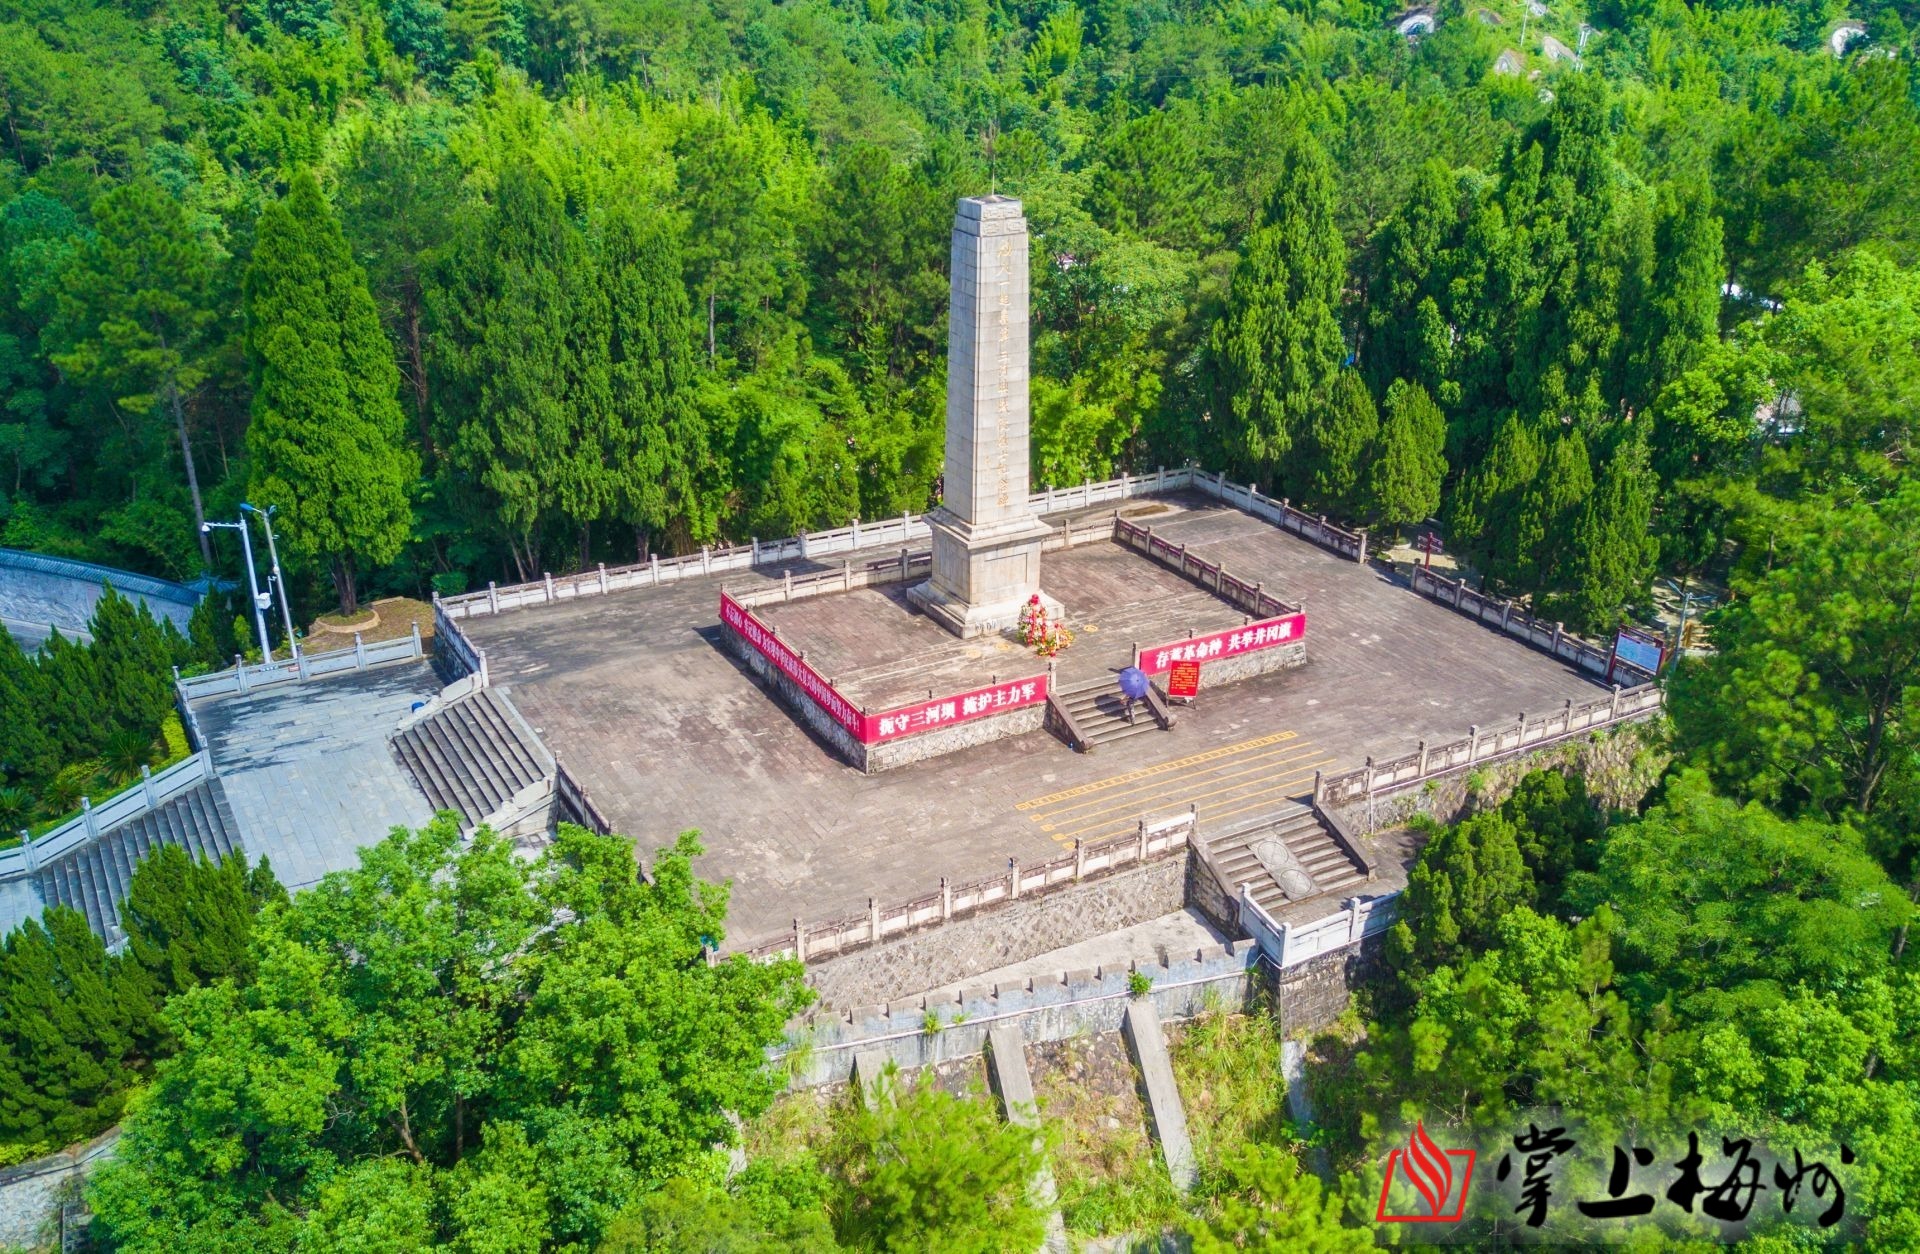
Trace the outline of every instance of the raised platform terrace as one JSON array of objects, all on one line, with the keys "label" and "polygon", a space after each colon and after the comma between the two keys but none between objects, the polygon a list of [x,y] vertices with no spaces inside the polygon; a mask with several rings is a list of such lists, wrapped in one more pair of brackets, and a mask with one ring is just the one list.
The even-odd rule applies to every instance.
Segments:
[{"label": "raised platform terrace", "polygon": [[[772,586],[898,553],[900,537],[832,558],[795,558],[707,576],[686,570],[656,586],[565,598],[523,610],[462,616],[458,626],[485,655],[487,669],[611,824],[650,851],[689,827],[704,833],[703,875],[732,880],[731,944],[787,932],[796,918],[833,917],[936,890],[942,875],[962,880],[1057,857],[1074,843],[1131,831],[1140,820],[1197,808],[1203,828],[1310,792],[1316,770],[1340,771],[1414,748],[1604,695],[1590,676],[1416,593],[1389,571],[1309,542],[1237,507],[1197,494],[1156,497],[1155,533],[1307,610],[1307,664],[1204,692],[1171,732],[1141,735],[1081,756],[1042,730],[869,777],[844,764],[767,693],[726,646],[717,608],[721,590]],[[1108,666],[1106,637],[1131,645],[1160,590],[1174,598],[1214,595],[1122,553],[1087,558],[1079,608],[1068,591],[1055,592],[1099,631],[1084,634],[1086,666]],[[863,664],[873,693],[907,687],[897,668],[918,650],[895,643]],[[813,648],[841,651],[852,674],[860,634],[834,631]]]}]

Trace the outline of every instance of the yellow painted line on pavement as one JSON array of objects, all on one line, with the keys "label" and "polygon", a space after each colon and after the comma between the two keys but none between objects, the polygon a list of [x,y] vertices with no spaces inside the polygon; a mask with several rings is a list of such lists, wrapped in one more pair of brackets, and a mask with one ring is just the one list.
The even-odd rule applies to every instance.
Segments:
[{"label": "yellow painted line on pavement", "polygon": [[1054,804],[1102,790],[1241,753],[1247,750],[1276,744],[1298,738],[1298,732],[1286,731],[1158,764],[1015,804],[1016,810],[1025,811],[1046,808]]},{"label": "yellow painted line on pavement", "polygon": [[[1290,776],[1277,783],[1271,783],[1271,778],[1244,781],[1231,789],[1216,790],[1210,797],[1229,792],[1234,794],[1215,804],[1225,804],[1286,792],[1312,780],[1312,770],[1335,760],[1330,758],[1313,764],[1298,774]],[[1063,831],[1055,831],[1051,825],[1041,828],[1062,844],[1071,844],[1074,839],[1086,839],[1089,832],[1104,832],[1117,834],[1133,829],[1138,815],[1127,819],[1105,818]],[[1153,812],[1162,813],[1181,809],[1198,802],[1195,797],[1171,797],[1166,798],[1166,804],[1153,806]],[[1252,805],[1220,813],[1210,811],[1203,814],[1204,818],[1223,818],[1270,803],[1256,800]],[[1249,792],[1251,785],[1269,785]]]},{"label": "yellow painted line on pavement", "polygon": [[[1072,814],[1074,820],[1114,810],[1134,810],[1138,799],[1107,805],[1100,804],[1114,799],[1144,793],[1171,798],[1175,794],[1202,785],[1290,767],[1303,758],[1312,756],[1317,750],[1310,742],[1300,742],[1282,748],[1224,762],[1212,770],[1193,774],[1157,793],[1158,785],[1148,784],[1067,806],[1058,807],[1029,817],[1040,823],[1057,822]],[[1095,805],[1101,807],[1077,816],[1072,813]],[[1241,768],[1229,771],[1218,769],[1226,766]]]}]

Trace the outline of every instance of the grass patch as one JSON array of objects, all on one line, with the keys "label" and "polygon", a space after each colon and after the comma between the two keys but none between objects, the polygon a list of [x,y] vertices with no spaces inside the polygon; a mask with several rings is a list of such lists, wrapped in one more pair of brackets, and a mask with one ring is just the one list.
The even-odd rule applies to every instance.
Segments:
[{"label": "grass patch", "polygon": [[777,1164],[819,1152],[832,1136],[839,1107],[849,1099],[849,1090],[838,1086],[821,1086],[789,1092],[778,1098],[766,1112],[742,1127],[742,1143],[750,1160],[768,1160]]},{"label": "grass patch", "polygon": [[1295,1140],[1285,1101],[1286,1089],[1282,1068],[1282,1037],[1278,1021],[1264,1003],[1248,1014],[1211,1013],[1187,1023],[1170,1046],[1172,1066],[1186,1112],[1189,1131],[1203,1175],[1214,1173],[1222,1156],[1251,1140],[1283,1146]]},{"label": "grass patch", "polygon": [[1132,1065],[1117,1034],[1038,1047],[1034,1052],[1036,1097],[1052,1138],[1052,1164],[1064,1223],[1071,1232],[1084,1236],[1156,1233],[1183,1216],[1183,1205],[1147,1132],[1144,1111],[1135,1088]]}]

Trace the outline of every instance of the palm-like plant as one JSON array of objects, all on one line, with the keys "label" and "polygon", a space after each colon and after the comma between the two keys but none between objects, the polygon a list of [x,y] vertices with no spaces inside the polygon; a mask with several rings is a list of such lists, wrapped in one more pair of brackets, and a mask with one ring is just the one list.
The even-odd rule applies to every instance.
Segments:
[{"label": "palm-like plant", "polygon": [[153,738],[137,730],[129,729],[115,733],[107,742],[103,759],[107,769],[116,782],[126,782],[137,776],[142,766],[150,763],[153,755]]},{"label": "palm-like plant", "polygon": [[44,796],[49,808],[57,815],[65,814],[78,808],[81,798],[87,795],[102,765],[98,760],[92,760],[67,765],[56,773],[45,789]]},{"label": "palm-like plant", "polygon": [[0,833],[10,834],[27,825],[34,810],[35,802],[33,794],[24,788],[16,786],[0,786]]}]

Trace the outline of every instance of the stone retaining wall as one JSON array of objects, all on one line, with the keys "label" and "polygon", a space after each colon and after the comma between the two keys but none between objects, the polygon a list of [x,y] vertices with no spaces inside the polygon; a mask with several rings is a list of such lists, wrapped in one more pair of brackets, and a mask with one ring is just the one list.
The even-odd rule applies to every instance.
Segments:
[{"label": "stone retaining wall", "polygon": [[1044,894],[1005,901],[973,914],[807,966],[808,982],[819,992],[824,1006],[842,1008],[879,1003],[950,983],[1182,910],[1190,852],[1183,852]]},{"label": "stone retaining wall", "polygon": [[1327,811],[1327,817],[1350,831],[1369,834],[1405,825],[1419,814],[1449,825],[1501,802],[1527,773],[1543,768],[1581,775],[1594,799],[1610,810],[1633,810],[1661,776],[1671,758],[1659,723],[1620,723],[1606,730],[1555,742],[1538,749],[1435,778],[1422,786],[1354,802]]},{"label": "stone retaining wall", "polygon": [[862,770],[866,770],[866,746],[829,714],[796,683],[738,633],[723,626],[722,635],[731,650],[775,697],[783,705],[793,712],[806,727],[827,744],[836,756]]},{"label": "stone retaining wall", "polygon": [[997,740],[1039,730],[1044,726],[1047,706],[1040,703],[999,714],[957,722],[945,727],[863,747],[864,770],[873,773],[917,762]]},{"label": "stone retaining wall", "polygon": [[1202,666],[1201,691],[1205,692],[1208,688],[1300,666],[1306,662],[1306,641],[1301,640],[1290,644],[1258,650],[1219,660],[1209,660]]},{"label": "stone retaining wall", "polygon": [[1363,939],[1356,945],[1325,953],[1277,972],[1264,965],[1262,969],[1273,976],[1274,1001],[1285,1033],[1290,1036],[1316,1031],[1331,1024],[1346,1008],[1351,992],[1376,971],[1384,948],[1384,934]]},{"label": "stone retaining wall", "polygon": [[1119,1031],[1131,996],[1130,977],[1137,973],[1152,983],[1147,995],[1162,1020],[1189,1019],[1209,1010],[1244,1010],[1259,978],[1259,948],[1249,939],[1166,956],[1165,960],[1059,973],[1057,977],[960,990],[957,994],[918,996],[840,1013],[817,1012],[789,1030],[789,1046],[778,1054],[789,1065],[792,1086],[805,1087],[849,1080],[855,1054],[878,1054],[907,1070],[983,1053],[990,1030],[1010,1023],[1018,1026],[1028,1044]]},{"label": "stone retaining wall", "polygon": [[81,1143],[51,1155],[0,1171],[0,1249],[32,1249],[57,1243],[60,1206],[70,1187],[75,1187],[90,1169],[114,1153],[120,1134],[117,1127],[88,1142]]}]

